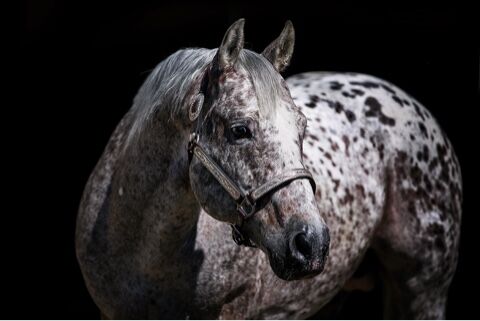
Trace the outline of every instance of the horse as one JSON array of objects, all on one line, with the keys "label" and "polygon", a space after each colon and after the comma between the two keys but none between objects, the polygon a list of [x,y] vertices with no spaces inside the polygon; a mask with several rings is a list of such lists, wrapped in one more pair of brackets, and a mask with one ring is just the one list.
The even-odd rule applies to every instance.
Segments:
[{"label": "horse", "polygon": [[391,83],[367,74],[326,72],[307,72],[284,79],[280,74],[291,62],[295,37],[292,23],[288,20],[280,35],[260,54],[244,48],[244,19],[239,19],[228,29],[218,49],[191,48],[179,50],[157,65],[139,89],[132,106],[117,126],[87,183],[80,203],[76,226],[76,254],[87,289],[104,318],[198,318],[221,319],[306,318],[322,311],[349,282],[368,250],[375,252],[384,289],[384,315],[388,318],[444,318],[448,289],[457,265],[461,216],[462,184],[459,164],[451,144],[429,111],[419,102]]}]

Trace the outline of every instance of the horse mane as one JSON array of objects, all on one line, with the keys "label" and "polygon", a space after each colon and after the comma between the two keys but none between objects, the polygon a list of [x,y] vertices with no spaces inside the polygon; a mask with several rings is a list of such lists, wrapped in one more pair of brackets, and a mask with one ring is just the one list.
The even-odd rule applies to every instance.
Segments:
[{"label": "horse mane", "polygon": [[[133,115],[133,122],[127,138],[127,142],[143,128],[158,108],[168,108],[171,119],[181,113],[187,113],[187,107],[184,100],[194,80],[212,60],[218,49],[190,48],[179,50],[160,62],[149,75],[137,93],[130,111]],[[273,111],[277,105],[277,97],[282,93],[282,78],[268,60],[260,54],[242,48],[235,68],[243,68],[249,75],[255,89],[259,107],[261,113],[268,113]]]}]

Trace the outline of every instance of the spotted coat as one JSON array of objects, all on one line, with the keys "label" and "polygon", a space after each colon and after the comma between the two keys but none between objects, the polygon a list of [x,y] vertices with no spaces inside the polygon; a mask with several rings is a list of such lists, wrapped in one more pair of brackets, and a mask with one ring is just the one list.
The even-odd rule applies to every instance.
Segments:
[{"label": "spotted coat", "polygon": [[[207,149],[237,181],[246,186],[266,180],[286,167],[304,165],[313,174],[317,187],[314,197],[307,181],[296,181],[272,196],[272,202],[247,225],[261,249],[239,247],[231,240],[230,227],[225,222],[234,223],[231,206],[218,186],[208,189],[203,186],[215,186],[196,161],[189,163],[186,146],[192,127],[185,114],[172,121],[166,110],[160,109],[151,117],[154,130],[144,130],[131,142],[128,134],[135,125],[135,110],[129,111],[118,126],[85,189],[77,222],[77,255],[89,292],[105,318],[306,318],[321,310],[348,283],[369,247],[379,256],[387,292],[385,304],[386,317],[419,318],[444,318],[448,288],[457,263],[462,194],[460,169],[451,144],[427,109],[399,88],[383,80],[368,75],[312,72],[293,76],[284,81],[279,101],[280,107],[272,113],[260,116],[248,73],[240,68],[222,73],[209,91],[214,98],[205,104],[215,110],[202,132],[209,140]],[[330,251],[323,272],[312,278],[287,281],[280,279],[272,269],[263,239],[269,239],[267,234],[282,235],[282,218],[278,213],[309,221],[315,226],[327,225],[330,233]],[[249,113],[260,120],[257,125],[262,128],[259,147],[248,155],[223,142],[225,127],[220,119],[228,119],[227,113]],[[201,78],[196,78],[186,102],[193,101],[201,86]],[[228,105],[243,106],[241,110],[221,108]],[[303,145],[299,136],[306,123]]]}]

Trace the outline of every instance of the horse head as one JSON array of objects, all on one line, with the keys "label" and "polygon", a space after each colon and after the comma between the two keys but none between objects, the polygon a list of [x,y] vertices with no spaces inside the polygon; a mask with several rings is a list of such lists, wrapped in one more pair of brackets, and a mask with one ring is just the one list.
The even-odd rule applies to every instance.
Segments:
[{"label": "horse head", "polygon": [[[244,49],[244,19],[234,23],[227,31],[213,59],[203,73],[199,92],[190,107],[189,112],[193,134],[191,144],[196,145],[191,149],[190,181],[193,192],[203,209],[212,217],[235,226],[235,232],[254,244],[268,255],[270,264],[276,275],[285,280],[301,279],[319,274],[324,269],[329,247],[329,231],[317,207],[313,179],[305,169],[302,158],[302,146],[307,120],[292,99],[288,88],[280,73],[289,63],[293,52],[294,40],[294,28],[289,20],[279,37],[260,54]],[[199,149],[194,153],[195,146]]]}]

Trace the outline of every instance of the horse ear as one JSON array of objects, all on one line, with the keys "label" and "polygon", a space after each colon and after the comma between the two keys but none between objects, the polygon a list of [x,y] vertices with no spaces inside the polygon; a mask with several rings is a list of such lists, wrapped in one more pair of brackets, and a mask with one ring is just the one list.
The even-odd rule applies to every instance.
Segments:
[{"label": "horse ear", "polygon": [[237,60],[241,50],[244,46],[244,27],[245,19],[242,18],[233,23],[226,32],[216,55],[216,67],[220,70],[224,70],[225,68],[233,66]]},{"label": "horse ear", "polygon": [[284,28],[278,38],[273,41],[270,45],[266,47],[262,54],[266,58],[267,58],[278,71],[281,72],[289,65],[293,52],[295,40],[295,35],[294,28],[292,23],[289,19],[285,24]]}]

